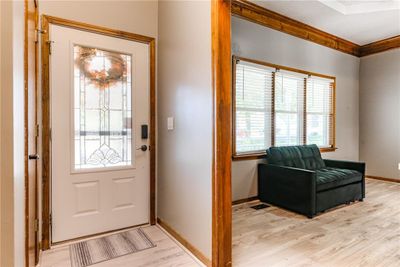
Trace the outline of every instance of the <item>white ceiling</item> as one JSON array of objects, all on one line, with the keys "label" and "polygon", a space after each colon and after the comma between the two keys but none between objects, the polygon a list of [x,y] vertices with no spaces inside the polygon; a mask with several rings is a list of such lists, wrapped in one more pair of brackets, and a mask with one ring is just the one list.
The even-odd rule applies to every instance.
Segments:
[{"label": "white ceiling", "polygon": [[363,0],[359,1],[341,0],[318,0],[310,1],[294,0],[290,1],[284,0],[280,1],[258,0],[251,0],[256,4],[312,26],[360,45],[367,44],[376,41],[395,36],[400,34],[400,0],[389,0],[371,1]]}]

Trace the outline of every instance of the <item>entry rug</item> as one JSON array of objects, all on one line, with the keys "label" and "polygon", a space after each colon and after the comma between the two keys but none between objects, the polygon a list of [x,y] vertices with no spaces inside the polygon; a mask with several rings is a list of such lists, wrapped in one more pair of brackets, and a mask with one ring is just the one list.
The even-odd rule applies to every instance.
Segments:
[{"label": "entry rug", "polygon": [[115,234],[85,241],[69,245],[70,255],[72,267],[83,267],[91,265],[129,254],[152,248],[156,246],[151,240],[143,231],[141,228],[137,228],[128,231]]}]

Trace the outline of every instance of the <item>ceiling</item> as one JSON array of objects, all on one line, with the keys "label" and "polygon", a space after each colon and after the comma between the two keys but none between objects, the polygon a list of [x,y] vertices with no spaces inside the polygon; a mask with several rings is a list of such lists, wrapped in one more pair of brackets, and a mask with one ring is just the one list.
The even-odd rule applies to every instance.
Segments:
[{"label": "ceiling", "polygon": [[400,35],[400,0],[361,1],[337,0],[316,0],[312,1],[294,0],[290,1],[284,0],[279,1],[259,0],[251,0],[251,2],[314,27],[360,45],[363,45],[380,40],[398,35]]}]

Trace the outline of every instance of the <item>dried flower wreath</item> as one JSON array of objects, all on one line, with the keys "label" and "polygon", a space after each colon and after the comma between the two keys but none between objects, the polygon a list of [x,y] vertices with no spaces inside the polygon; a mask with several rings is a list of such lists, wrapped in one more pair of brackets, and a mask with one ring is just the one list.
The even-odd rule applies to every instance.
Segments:
[{"label": "dried flower wreath", "polygon": [[123,57],[119,54],[112,52],[105,51],[101,51],[104,57],[108,59],[110,63],[110,67],[108,69],[104,68],[98,70],[91,68],[92,61],[98,54],[98,50],[94,48],[80,47],[78,54],[76,58],[75,63],[80,70],[84,77],[89,80],[91,84],[92,84],[100,89],[105,89],[119,82],[126,80],[126,75],[127,67]]}]

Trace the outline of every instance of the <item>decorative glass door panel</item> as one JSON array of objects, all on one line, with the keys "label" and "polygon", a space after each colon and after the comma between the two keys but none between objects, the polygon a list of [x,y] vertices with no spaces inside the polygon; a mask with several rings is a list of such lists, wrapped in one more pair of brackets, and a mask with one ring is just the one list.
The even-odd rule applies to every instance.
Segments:
[{"label": "decorative glass door panel", "polygon": [[137,150],[132,148],[149,145],[149,139],[144,139],[140,134],[142,125],[149,125],[150,118],[150,48],[148,44],[50,24],[49,31],[52,42],[52,54],[49,58],[50,75],[51,121],[52,136],[51,145],[51,176],[52,242],[59,242],[76,238],[148,223],[150,218],[150,155],[148,151]]},{"label": "decorative glass door panel", "polygon": [[73,124],[74,132],[74,152],[73,169],[78,170],[85,169],[132,166],[132,142],[133,138],[132,123],[132,76],[131,72],[132,56],[85,46],[74,45],[74,120]]}]

